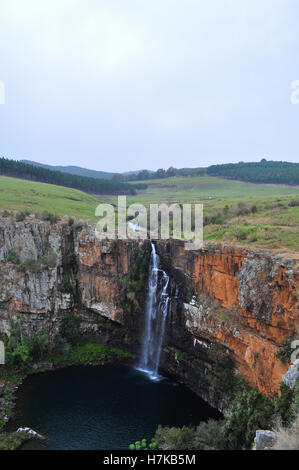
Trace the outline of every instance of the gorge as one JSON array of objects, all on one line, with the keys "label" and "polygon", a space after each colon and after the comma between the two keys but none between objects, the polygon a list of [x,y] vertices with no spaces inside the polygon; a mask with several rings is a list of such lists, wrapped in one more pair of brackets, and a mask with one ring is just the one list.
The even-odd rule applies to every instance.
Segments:
[{"label": "gorge", "polygon": [[[224,380],[223,371],[230,360],[235,374],[246,379],[251,386],[270,396],[279,391],[282,378],[291,364],[282,362],[277,356],[282,341],[295,335],[299,326],[298,306],[299,272],[296,258],[277,253],[225,245],[207,244],[199,251],[184,251],[184,243],[179,240],[157,240],[153,246],[150,241],[96,240],[93,224],[82,222],[71,223],[67,217],[54,224],[40,220],[32,216],[21,222],[2,217],[0,221],[0,320],[1,338],[6,342],[10,333],[12,320],[22,319],[22,335],[32,339],[45,328],[53,339],[66,318],[80,318],[79,330],[82,336],[94,338],[103,345],[127,350],[137,358],[142,351],[139,367],[146,370],[153,378],[157,378],[159,361],[161,373],[171,374],[211,405],[223,411],[228,407],[230,383]],[[159,322],[154,316],[157,297],[159,301]]]}]

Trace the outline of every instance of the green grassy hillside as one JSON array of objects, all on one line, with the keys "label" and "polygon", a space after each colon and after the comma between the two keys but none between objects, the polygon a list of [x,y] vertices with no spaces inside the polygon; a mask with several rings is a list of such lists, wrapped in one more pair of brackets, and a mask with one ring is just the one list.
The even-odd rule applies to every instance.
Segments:
[{"label": "green grassy hillside", "polygon": [[61,216],[67,215],[79,218],[94,219],[95,208],[99,203],[99,199],[93,196],[78,190],[43,183],[33,182],[21,179],[0,176],[0,209],[11,211],[18,211],[23,210],[35,213],[47,211],[56,215]]},{"label": "green grassy hillside", "polygon": [[[135,202],[140,202],[144,204],[163,202],[183,202],[198,201],[203,198],[205,199],[209,197],[225,199],[230,198],[267,197],[282,195],[293,194],[299,195],[299,187],[284,185],[243,183],[216,177],[204,176],[196,177],[175,177],[156,180],[147,180],[148,189],[134,196],[126,197],[130,203]],[[107,201],[113,201],[116,199],[113,197],[103,197]]]}]

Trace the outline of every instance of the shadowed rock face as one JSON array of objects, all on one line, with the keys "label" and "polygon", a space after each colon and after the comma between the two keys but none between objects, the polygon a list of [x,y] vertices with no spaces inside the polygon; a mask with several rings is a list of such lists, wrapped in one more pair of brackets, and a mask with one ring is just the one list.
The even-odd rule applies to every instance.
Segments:
[{"label": "shadowed rock face", "polygon": [[[170,276],[170,292],[172,299],[167,322],[162,363],[162,367],[178,376],[204,397],[208,394],[208,386],[204,380],[209,363],[207,353],[211,343],[219,343],[226,347],[234,361],[236,369],[264,393],[273,393],[278,390],[282,375],[287,371],[289,365],[283,365],[275,356],[279,344],[282,340],[295,334],[299,326],[297,295],[299,287],[299,275],[293,260],[286,261],[268,252],[254,251],[228,246],[210,246],[196,252],[185,251],[183,242],[177,240],[157,241],[157,248],[163,268]],[[32,336],[46,325],[53,334],[57,330],[62,319],[75,309],[80,312],[84,320],[82,326],[83,331],[103,335],[103,330],[95,320],[96,316],[101,315],[115,322],[115,329],[109,333],[105,329],[105,335],[117,336],[120,324],[135,335],[132,345],[137,351],[144,320],[144,302],[146,295],[146,277],[142,278],[142,293],[136,294],[138,279],[126,284],[126,280],[140,258],[140,253],[147,257],[150,246],[149,241],[100,241],[95,238],[93,225],[79,227],[69,226],[67,219],[53,225],[33,218],[19,223],[2,218],[0,223],[0,324],[5,332],[9,330],[9,319],[21,314],[24,319],[24,332]],[[179,350],[184,354],[184,361],[180,360]],[[126,285],[126,300],[124,300],[124,285]]]}]

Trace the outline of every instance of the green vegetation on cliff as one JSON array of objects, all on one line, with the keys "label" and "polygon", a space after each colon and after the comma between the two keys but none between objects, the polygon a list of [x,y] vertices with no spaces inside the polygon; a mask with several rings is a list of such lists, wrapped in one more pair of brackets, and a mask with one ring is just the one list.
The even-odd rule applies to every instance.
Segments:
[{"label": "green vegetation on cliff", "polygon": [[12,433],[1,433],[0,436],[0,450],[15,450],[20,448],[24,443],[28,441],[33,438],[27,433],[23,432],[14,432]]},{"label": "green vegetation on cliff", "polygon": [[227,407],[224,412],[224,418],[218,421],[211,419],[207,422],[203,422],[197,427],[185,427],[180,428],[159,426],[153,439],[158,449],[167,450],[224,450],[251,449],[256,431],[260,429],[270,429],[280,424],[287,427],[291,425],[299,410],[299,401],[298,397],[299,385],[293,391],[281,382],[280,394],[276,394],[272,397],[263,395],[256,389],[252,387],[239,375],[235,375],[233,364],[224,348],[219,345],[213,345],[207,354],[212,363],[212,367],[207,371],[206,378],[209,384],[209,395],[214,403],[221,403],[221,398],[225,397]]},{"label": "green vegetation on cliff", "polygon": [[119,280],[121,303],[124,313],[130,316],[135,314],[141,309],[144,304],[144,293],[146,282],[148,275],[148,266],[150,254],[150,250],[143,250],[137,249],[132,254],[133,261],[127,274]]}]

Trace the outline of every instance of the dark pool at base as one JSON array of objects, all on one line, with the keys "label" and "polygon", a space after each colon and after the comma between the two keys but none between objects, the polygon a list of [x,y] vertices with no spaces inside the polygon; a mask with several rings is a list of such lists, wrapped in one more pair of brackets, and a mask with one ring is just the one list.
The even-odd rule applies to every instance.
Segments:
[{"label": "dark pool at base", "polygon": [[167,378],[159,382],[153,382],[140,372],[127,368],[106,366],[108,367],[75,367],[44,373],[29,377],[18,391],[15,415],[9,426],[9,431],[21,426],[28,426],[47,437],[45,442],[32,441],[23,447],[27,449],[82,449],[86,450],[115,449],[128,449],[129,444],[143,438],[152,438],[159,424],[177,426],[196,424],[211,417],[219,418],[220,414],[183,385],[173,382]]}]

